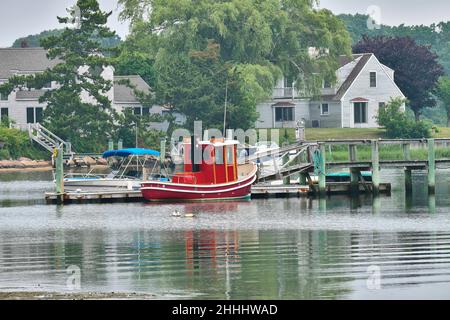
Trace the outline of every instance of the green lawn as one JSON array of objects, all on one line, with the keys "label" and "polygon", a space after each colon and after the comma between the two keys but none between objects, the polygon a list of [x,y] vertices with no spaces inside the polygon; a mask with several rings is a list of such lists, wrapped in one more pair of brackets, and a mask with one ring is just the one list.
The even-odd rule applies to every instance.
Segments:
[{"label": "green lawn", "polygon": [[[306,140],[311,141],[325,140],[354,139],[374,139],[385,138],[385,130],[376,128],[365,129],[339,128],[306,128]],[[289,143],[295,143],[295,129],[289,128],[284,128],[282,129],[278,129],[281,143],[287,139]],[[437,133],[433,134],[433,138],[450,138],[450,128],[446,127],[439,127]],[[271,134],[271,129],[267,129],[267,136],[270,140]]]},{"label": "green lawn", "polygon": [[448,127],[439,127],[438,130],[438,132],[434,134],[434,137],[437,138],[450,138],[450,128]]},{"label": "green lawn", "polygon": [[306,140],[313,140],[350,139],[376,139],[383,138],[385,130],[381,129],[362,129],[340,128],[306,128]]}]

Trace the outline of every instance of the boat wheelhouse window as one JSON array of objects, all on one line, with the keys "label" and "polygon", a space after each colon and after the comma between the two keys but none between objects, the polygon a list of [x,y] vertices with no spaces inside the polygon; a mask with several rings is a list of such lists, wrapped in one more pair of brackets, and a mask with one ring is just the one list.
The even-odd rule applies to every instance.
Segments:
[{"label": "boat wheelhouse window", "polygon": [[275,118],[276,122],[289,121],[294,121],[294,116],[293,107],[279,107],[275,109]]},{"label": "boat wheelhouse window", "polygon": [[233,153],[234,149],[233,146],[228,146],[226,147],[227,153],[227,164],[234,164],[234,157]]},{"label": "boat wheelhouse window", "polygon": [[367,123],[367,106],[368,106],[367,102],[357,102],[355,103],[354,104],[354,123],[356,124],[360,124]]},{"label": "boat wheelhouse window", "polygon": [[215,153],[216,157],[216,164],[224,164],[224,160],[223,147],[216,147]]}]

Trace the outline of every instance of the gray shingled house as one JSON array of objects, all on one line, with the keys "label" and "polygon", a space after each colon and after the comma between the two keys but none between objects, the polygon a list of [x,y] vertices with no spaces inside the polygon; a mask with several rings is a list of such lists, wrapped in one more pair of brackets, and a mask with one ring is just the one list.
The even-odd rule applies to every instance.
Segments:
[{"label": "gray shingled house", "polygon": [[[38,102],[39,98],[46,90],[50,90],[55,88],[57,84],[54,82],[48,84],[45,89],[37,90],[26,88],[14,91],[8,96],[2,96],[0,93],[0,118],[7,117],[14,121],[17,126],[24,129],[31,123],[37,123],[41,121],[46,105]],[[54,66],[58,61],[48,59],[46,55],[46,50],[39,48],[6,48],[0,50],[0,84],[8,81],[11,76],[18,75],[34,74],[45,70]],[[134,114],[143,115],[151,113],[163,115],[167,111],[164,107],[158,106],[148,107],[142,106],[135,94],[133,89],[122,82],[127,79],[130,84],[138,90],[147,93],[151,90],[149,86],[139,75],[121,76],[114,76],[114,68],[108,66],[102,74],[105,78],[115,82],[111,91],[107,93],[112,103],[112,107],[118,111],[122,111],[127,108],[132,108]],[[168,122],[153,125],[156,129],[167,130]],[[178,117],[182,123],[184,117]]]},{"label": "gray shingled house", "polygon": [[405,97],[394,81],[394,71],[381,63],[374,54],[355,54],[350,57],[342,56],[340,60],[340,67],[336,72],[337,81],[335,85],[324,83],[321,92],[321,97],[316,101],[302,96],[287,79],[281,79],[274,90],[272,98],[268,101],[258,104],[257,109],[260,115],[256,124],[256,128],[286,128],[295,127],[302,119],[307,127],[336,128],[370,128],[379,127],[375,117],[377,116],[379,107],[384,105],[393,97]]}]

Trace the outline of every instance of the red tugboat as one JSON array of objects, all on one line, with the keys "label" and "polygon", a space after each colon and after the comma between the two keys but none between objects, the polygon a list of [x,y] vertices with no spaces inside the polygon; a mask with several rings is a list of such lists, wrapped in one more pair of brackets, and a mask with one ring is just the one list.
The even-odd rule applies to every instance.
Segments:
[{"label": "red tugboat", "polygon": [[141,191],[144,198],[150,201],[192,201],[215,200],[229,200],[250,198],[251,194],[251,186],[256,181],[257,167],[254,163],[244,164],[238,164],[237,157],[237,147],[239,142],[234,140],[212,139],[209,141],[198,141],[194,136],[189,139],[185,139],[183,143],[184,155],[184,172],[175,173],[171,180],[167,181],[146,181],[141,183]]}]

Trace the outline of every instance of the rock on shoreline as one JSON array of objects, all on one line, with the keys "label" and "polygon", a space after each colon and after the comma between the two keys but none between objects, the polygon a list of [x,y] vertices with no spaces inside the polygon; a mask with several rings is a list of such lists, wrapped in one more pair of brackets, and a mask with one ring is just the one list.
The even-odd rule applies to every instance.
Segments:
[{"label": "rock on shoreline", "polygon": [[30,168],[44,168],[51,167],[52,165],[50,161],[40,160],[33,160],[26,158],[20,158],[17,160],[4,160],[0,161],[0,169],[18,169],[25,168],[23,169]]}]

